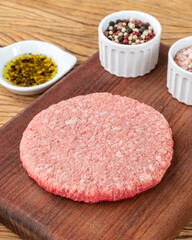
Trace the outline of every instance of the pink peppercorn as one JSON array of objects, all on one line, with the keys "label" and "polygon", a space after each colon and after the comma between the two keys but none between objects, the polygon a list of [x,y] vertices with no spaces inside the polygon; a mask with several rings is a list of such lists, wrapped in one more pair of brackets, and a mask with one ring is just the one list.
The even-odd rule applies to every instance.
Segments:
[{"label": "pink peppercorn", "polygon": [[137,20],[133,23],[136,25],[137,24],[141,24],[141,21],[139,20]]},{"label": "pink peppercorn", "polygon": [[114,35],[118,35],[120,32],[121,31],[118,31],[114,32]]},{"label": "pink peppercorn", "polygon": [[122,20],[122,21],[128,24],[129,22],[129,20],[125,19]]},{"label": "pink peppercorn", "polygon": [[124,23],[120,22],[116,25],[122,27],[124,25],[122,24]]},{"label": "pink peppercorn", "polygon": [[128,44],[128,40],[124,39],[123,44]]},{"label": "pink peppercorn", "polygon": [[133,31],[132,35],[133,34],[134,35],[138,35],[138,32],[137,31]]}]

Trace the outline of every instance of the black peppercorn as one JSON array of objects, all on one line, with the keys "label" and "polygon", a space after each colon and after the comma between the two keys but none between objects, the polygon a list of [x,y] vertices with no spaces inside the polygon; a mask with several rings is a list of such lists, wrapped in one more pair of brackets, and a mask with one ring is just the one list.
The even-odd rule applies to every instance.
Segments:
[{"label": "black peppercorn", "polygon": [[109,26],[114,26],[115,24],[115,22],[114,21],[110,21],[109,24]]},{"label": "black peppercorn", "polygon": [[120,43],[124,38],[123,36],[119,36],[118,39]]},{"label": "black peppercorn", "polygon": [[141,33],[139,31],[137,35],[139,38],[141,35]]},{"label": "black peppercorn", "polygon": [[142,34],[145,29],[145,28],[146,27],[142,26],[139,31],[141,34]]},{"label": "black peppercorn", "polygon": [[117,31],[117,27],[115,27],[113,29],[115,33]]},{"label": "black peppercorn", "polygon": [[128,34],[130,34],[134,31],[132,29],[128,29]]},{"label": "black peppercorn", "polygon": [[109,36],[109,32],[107,31],[105,31],[104,34],[107,38]]},{"label": "black peppercorn", "polygon": [[123,21],[121,19],[117,19],[116,22],[117,25],[120,21],[121,22]]}]

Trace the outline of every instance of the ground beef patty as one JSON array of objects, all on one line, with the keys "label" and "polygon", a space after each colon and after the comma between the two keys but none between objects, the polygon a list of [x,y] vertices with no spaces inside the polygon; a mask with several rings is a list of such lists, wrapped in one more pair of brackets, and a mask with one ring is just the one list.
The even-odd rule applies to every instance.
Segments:
[{"label": "ground beef patty", "polygon": [[62,101],[55,105],[53,105],[37,114],[29,124],[23,135],[20,146],[20,154],[21,160],[30,177],[34,179],[40,186],[52,193],[78,201],[91,202],[120,200],[132,197],[141,192],[152,187],[160,182],[171,161],[173,153],[173,143],[171,130],[163,115],[151,107],[136,100],[126,97],[104,93],[95,93],[89,95],[76,97]]}]

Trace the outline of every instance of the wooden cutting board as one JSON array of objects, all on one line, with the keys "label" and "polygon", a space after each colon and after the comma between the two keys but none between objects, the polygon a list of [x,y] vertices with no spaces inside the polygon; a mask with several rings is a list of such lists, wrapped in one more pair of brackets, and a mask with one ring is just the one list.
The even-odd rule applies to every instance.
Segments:
[{"label": "wooden cutting board", "polygon": [[[100,66],[98,52],[83,64],[78,67],[37,99],[28,107],[0,129],[0,221],[18,234],[24,239],[38,239],[49,240],[76,239],[80,240],[121,239],[163,240],[174,239],[187,222],[192,219],[192,108],[176,101],[168,92],[166,86],[167,57],[168,47],[161,44],[159,63],[154,71],[142,77],[125,79],[111,75]],[[35,114],[52,104],[78,95],[105,91],[131,97],[148,104],[163,113],[173,130],[174,146],[174,154],[171,166],[166,173],[160,184],[153,188],[131,199],[115,202],[105,202],[93,204],[80,203],[48,193],[29,178],[22,166],[19,157],[19,146],[23,131]]]}]

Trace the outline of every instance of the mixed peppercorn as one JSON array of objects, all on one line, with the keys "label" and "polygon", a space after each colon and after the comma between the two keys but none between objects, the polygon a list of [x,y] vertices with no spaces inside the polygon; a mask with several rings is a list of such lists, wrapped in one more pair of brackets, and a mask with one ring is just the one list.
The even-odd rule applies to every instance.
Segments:
[{"label": "mixed peppercorn", "polygon": [[116,43],[122,44],[131,45],[141,44],[150,41],[153,37],[154,39],[155,35],[153,31],[153,27],[147,22],[146,23],[141,21],[134,18],[129,18],[131,19],[122,19],[124,20],[119,19],[114,22],[115,21],[110,21],[109,24],[108,28],[105,30],[104,35],[110,40]]}]

